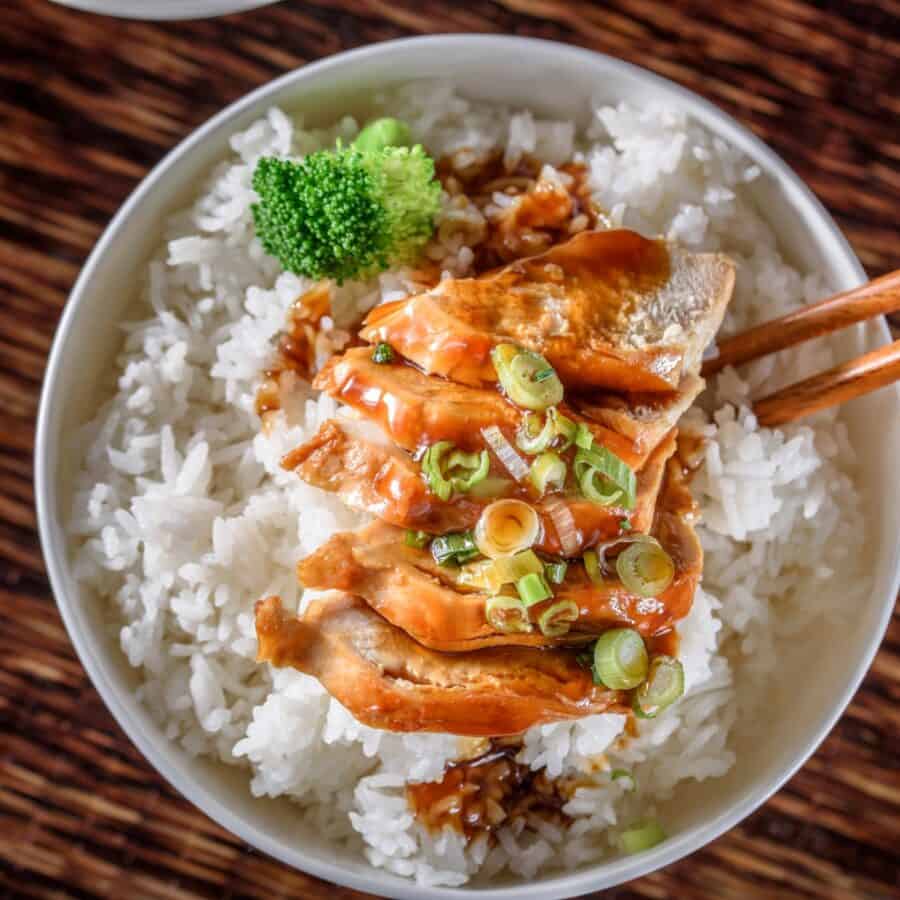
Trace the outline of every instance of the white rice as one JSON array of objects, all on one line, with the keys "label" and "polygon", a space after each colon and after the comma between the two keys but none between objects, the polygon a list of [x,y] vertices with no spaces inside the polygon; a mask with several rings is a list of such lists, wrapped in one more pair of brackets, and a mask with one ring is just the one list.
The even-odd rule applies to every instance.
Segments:
[{"label": "white rice", "polygon": [[[163,247],[147,267],[140,320],[127,324],[112,397],[81,436],[83,463],[69,526],[77,576],[107,603],[122,650],[141,675],[140,696],[171,739],[190,751],[247,768],[254,796],[291,796],[322,833],[360,847],[371,863],[428,884],[456,885],[507,870],[527,878],[551,866],[575,867],[615,851],[617,828],[651,812],[685,780],[719,777],[735,763],[729,736],[762,699],[783,638],[803,629],[813,615],[836,616],[867,589],[858,565],[864,532],[845,427],[831,412],[784,430],[760,429],[746,407],[748,398],[832,363],[832,348],[824,340],[790,353],[790,363],[768,359],[720,377],[702,400],[708,414],[690,413],[709,436],[705,466],[693,484],[706,522],[701,530],[707,558],[702,591],[680,629],[689,692],[667,715],[641,724],[637,739],[617,742],[625,717],[610,714],[530,730],[520,759],[550,774],[587,773],[565,810],[573,820],[568,832],[546,822],[501,830],[494,845],[480,839],[467,848],[456,834],[429,835],[405,806],[404,785],[437,778],[465,743],[448,735],[394,735],[360,725],[309,676],[257,665],[252,607],[257,597],[278,592],[289,607],[300,604],[293,565],[336,531],[362,521],[336,500],[280,470],[277,459],[338,411],[329,397],[302,396],[265,436],[253,411],[255,390],[291,303],[312,283],[281,271],[252,236],[250,173],[262,154],[302,154],[355,134],[358,124],[348,117],[327,131],[313,131],[275,109],[231,141],[233,155],[214,170],[194,205],[166,222]],[[671,108],[603,107],[578,143],[572,123],[537,120],[531,114],[468,102],[448,87],[418,84],[382,101],[391,114],[405,118],[433,155],[501,149],[511,164],[529,152],[556,166],[575,155],[589,165],[591,191],[612,224],[731,254],[740,268],[726,330],[737,330],[822,295],[828,286],[790,267],[779,254],[772,231],[748,200],[745,188],[760,172],[729,147]],[[466,274],[474,258],[469,245],[485,226],[480,212],[447,204],[429,254],[448,274]],[[334,327],[338,330],[360,312],[411,288],[404,272],[394,270],[366,284],[348,284],[335,292]],[[607,775],[614,766],[634,771],[638,790]]]}]

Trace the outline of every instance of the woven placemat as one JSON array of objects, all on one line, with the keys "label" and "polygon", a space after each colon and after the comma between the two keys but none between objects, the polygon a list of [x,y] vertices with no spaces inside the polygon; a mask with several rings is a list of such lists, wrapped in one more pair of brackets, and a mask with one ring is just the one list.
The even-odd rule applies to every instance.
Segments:
[{"label": "woven placemat", "polygon": [[[837,218],[872,276],[900,266],[897,215],[900,202],[900,4],[895,0],[872,2],[621,0],[597,4],[551,0],[456,3],[439,0],[297,0],[213,21],[158,24],[122,21],[72,11],[43,0],[7,0],[0,9],[0,665],[0,896],[147,898],[362,896],[324,884],[252,851],[189,805],[152,770],[111,719],[74,656],[49,592],[36,535],[31,474],[33,430],[40,382],[55,325],[78,270],[106,222],[149,167],[190,130],[234,99],[282,72],[327,54],[373,41],[419,33],[472,31],[517,33],[576,43],[636,62],[704,94],[755,130],[795,167]],[[896,618],[862,690],[823,747],[790,783],[741,826],[688,859],[606,894],[614,898],[900,898],[900,620]]]}]

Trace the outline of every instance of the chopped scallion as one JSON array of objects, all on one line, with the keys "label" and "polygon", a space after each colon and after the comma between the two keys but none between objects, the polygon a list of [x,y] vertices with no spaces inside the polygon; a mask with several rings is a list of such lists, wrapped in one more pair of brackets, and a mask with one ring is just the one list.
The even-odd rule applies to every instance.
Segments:
[{"label": "chopped scallion", "polygon": [[499,595],[491,597],[486,601],[485,610],[486,620],[491,627],[502,633],[526,633],[532,630],[532,626],[529,621],[527,609],[521,600],[517,597]]},{"label": "chopped scallion", "polygon": [[634,693],[632,704],[635,713],[641,718],[653,718],[661,711],[681,697],[684,692],[684,670],[680,661],[668,655],[658,655],[651,660],[646,680]]},{"label": "chopped scallion", "polygon": [[459,450],[455,450],[448,455],[446,468],[448,477],[453,489],[462,492],[466,492],[486,478],[490,468],[490,457],[487,450],[468,453]]},{"label": "chopped scallion", "polygon": [[649,543],[658,544],[657,539],[648,534],[636,532],[615,537],[598,545],[593,549],[596,553],[598,566],[602,575],[611,577],[614,573],[616,559],[610,560],[608,555],[614,550],[620,550],[629,545],[639,543]]},{"label": "chopped scallion", "polygon": [[637,787],[637,781],[633,773],[627,770],[618,768],[611,770],[610,777],[612,781],[624,780],[626,783],[626,789],[629,793],[635,791]]},{"label": "chopped scallion", "polygon": [[486,590],[492,594],[498,594],[505,585],[512,584],[530,573],[542,573],[544,569],[542,562],[533,551],[527,550],[511,556],[501,557],[493,560],[487,559],[467,564],[461,568],[455,579],[457,584]]},{"label": "chopped scallion", "polygon": [[543,565],[535,553],[530,549],[515,554],[512,556],[495,559],[492,563],[494,571],[500,584],[514,583],[531,574],[541,574],[543,570]]},{"label": "chopped scallion", "polygon": [[530,481],[541,496],[548,492],[561,490],[565,485],[567,473],[566,465],[563,459],[554,451],[545,451],[538,456],[532,464],[530,472]]},{"label": "chopped scallion", "polygon": [[529,475],[529,468],[497,425],[492,425],[482,429],[481,434],[506,469],[518,482],[522,482]]},{"label": "chopped scallion", "polygon": [[434,538],[431,544],[431,551],[435,561],[442,565],[461,564],[469,561],[479,554],[472,532],[463,532],[444,535]]},{"label": "chopped scallion", "polygon": [[558,585],[563,583],[567,571],[568,565],[566,561],[562,560],[549,562],[544,565],[544,573],[546,578],[549,583]]},{"label": "chopped scallion", "polygon": [[548,414],[554,419],[555,427],[557,438],[555,442],[557,450],[562,452],[571,447],[575,440],[577,429],[576,423],[572,420],[560,413],[555,408],[550,410]]},{"label": "chopped scallion", "polygon": [[602,505],[617,504],[627,509],[634,508],[636,497],[636,478],[634,473],[620,458],[603,446],[596,446],[588,449],[578,448],[574,463],[574,471],[583,494],[589,499]]},{"label": "chopped scallion", "polygon": [[394,351],[390,344],[384,342],[380,342],[374,346],[372,354],[372,359],[375,364],[387,364],[392,362],[394,358]]},{"label": "chopped scallion", "polygon": [[572,599],[566,599],[555,602],[542,612],[538,618],[538,626],[543,635],[550,637],[560,637],[568,633],[573,622],[577,620],[579,613],[578,605]]},{"label": "chopped scallion", "polygon": [[443,501],[448,501],[454,491],[466,492],[486,478],[490,468],[490,459],[488,451],[467,453],[456,449],[450,441],[441,441],[429,446],[422,459],[422,470],[430,490]]},{"label": "chopped scallion", "polygon": [[587,550],[583,555],[583,561],[586,572],[593,583],[599,586],[603,584],[604,580],[603,573],[601,569],[597,552],[593,550]]},{"label": "chopped scallion", "polygon": [[557,404],[563,399],[563,386],[556,373],[546,360],[541,355],[512,344],[499,344],[493,350],[491,356],[502,388],[513,403],[524,408],[541,411]]},{"label": "chopped scallion", "polygon": [[497,593],[503,587],[502,583],[497,582],[494,576],[493,564],[491,560],[483,559],[465,564],[455,573],[454,581],[457,586],[468,587],[491,593]]},{"label": "chopped scallion", "polygon": [[658,821],[654,820],[650,820],[620,832],[620,840],[623,851],[628,854],[634,854],[652,848],[666,839],[666,833]]},{"label": "chopped scallion", "polygon": [[543,421],[538,413],[529,411],[523,417],[516,433],[516,443],[520,450],[529,454],[536,454],[548,448],[556,433],[555,422],[549,410]]},{"label": "chopped scallion", "polygon": [[427,545],[431,539],[431,535],[423,531],[411,530],[407,530],[405,534],[405,542],[406,546],[421,549]]},{"label": "chopped scallion", "polygon": [[513,555],[532,547],[540,537],[541,526],[539,516],[533,507],[523,501],[511,498],[495,501],[484,508],[475,528],[475,538],[478,548],[484,555],[494,559]]},{"label": "chopped scallion", "polygon": [[516,583],[516,588],[522,601],[526,608],[542,602],[552,596],[552,591],[541,573],[536,573],[532,572],[519,579]]},{"label": "chopped scallion", "polygon": [[672,581],[675,571],[674,561],[654,538],[632,543],[615,559],[616,571],[622,583],[629,591],[642,597],[656,597],[664,591]]},{"label": "chopped scallion", "polygon": [[644,642],[639,632],[630,628],[615,628],[604,633],[598,639],[594,649],[594,671],[602,683],[612,690],[629,690],[638,686],[644,681],[648,671],[648,656]]},{"label": "chopped scallion", "polygon": [[452,449],[453,445],[450,441],[440,441],[428,447],[422,459],[422,471],[429,489],[443,501],[448,501],[452,493],[452,485],[444,476],[441,463],[445,454]]},{"label": "chopped scallion", "polygon": [[588,426],[581,422],[576,425],[575,442],[576,446],[581,449],[588,450],[592,447],[594,440],[593,435]]}]

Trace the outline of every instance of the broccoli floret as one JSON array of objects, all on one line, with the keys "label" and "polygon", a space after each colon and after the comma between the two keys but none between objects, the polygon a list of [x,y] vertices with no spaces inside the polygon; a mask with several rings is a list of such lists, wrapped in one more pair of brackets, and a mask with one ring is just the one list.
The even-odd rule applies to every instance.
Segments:
[{"label": "broccoli floret", "polygon": [[421,147],[378,146],[378,140],[368,140],[364,149],[354,146],[314,153],[297,162],[268,157],[259,160],[252,181],[260,201],[252,206],[256,232],[266,252],[276,257],[287,270],[314,278],[331,277],[340,283],[347,279],[367,277],[392,265],[413,262],[432,233],[440,202],[440,185],[434,178],[434,163]]},{"label": "broccoli floret", "polygon": [[378,119],[370,123],[362,129],[353,142],[353,146],[364,152],[377,151],[389,146],[396,147],[404,147],[411,146],[412,140],[410,129],[406,123],[397,119],[387,117]]}]

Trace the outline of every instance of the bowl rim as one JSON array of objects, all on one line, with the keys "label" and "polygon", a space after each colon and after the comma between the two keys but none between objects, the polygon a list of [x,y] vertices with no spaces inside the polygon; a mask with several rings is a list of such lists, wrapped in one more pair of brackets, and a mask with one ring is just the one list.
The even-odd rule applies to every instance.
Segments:
[{"label": "bowl rim", "polygon": [[[107,678],[100,661],[93,658],[64,589],[67,560],[66,544],[57,540],[52,520],[54,487],[50,434],[64,345],[87,286],[119,229],[174,165],[201,144],[209,134],[291,84],[367,58],[399,54],[427,45],[435,54],[475,48],[487,52],[501,44],[523,53],[531,51],[598,63],[675,97],[691,116],[714,130],[780,178],[791,204],[822,226],[818,241],[829,241],[851,280],[865,281],[865,272],[842,232],[814,193],[773,150],[725,111],[687,88],[633,64],[599,52],[547,40],[512,36],[456,34],[423,36],[386,41],[333,55],[283,74],[234,101],[185,137],[149,171],[115,214],[88,257],[70,293],[53,340],[41,392],[35,440],[35,484],[39,534],[50,582],[63,621],[83,667],[121,728],[159,774],[181,794],[213,820],[249,844],[292,867],[342,886],[407,899],[466,897],[511,900],[525,890],[533,900],[576,896],[627,882],[675,862],[716,839],[767,801],[812,755],[842,715],[872,663],[888,625],[900,583],[900,558],[895,551],[892,593],[883,599],[879,622],[844,689],[797,755],[762,788],[712,819],[691,828],[651,850],[635,856],[601,861],[572,872],[553,874],[542,882],[491,887],[425,887],[375,867],[360,875],[320,856],[309,856],[301,844],[286,845],[232,811],[213,789],[200,785],[172,755],[170,742],[147,735],[126,705],[121,684]],[[883,341],[890,336],[883,318],[879,325]]]},{"label": "bowl rim", "polygon": [[132,0],[52,0],[60,5],[81,11],[115,18],[145,21],[169,21],[210,18],[249,11],[281,0],[143,0],[136,6]]}]

